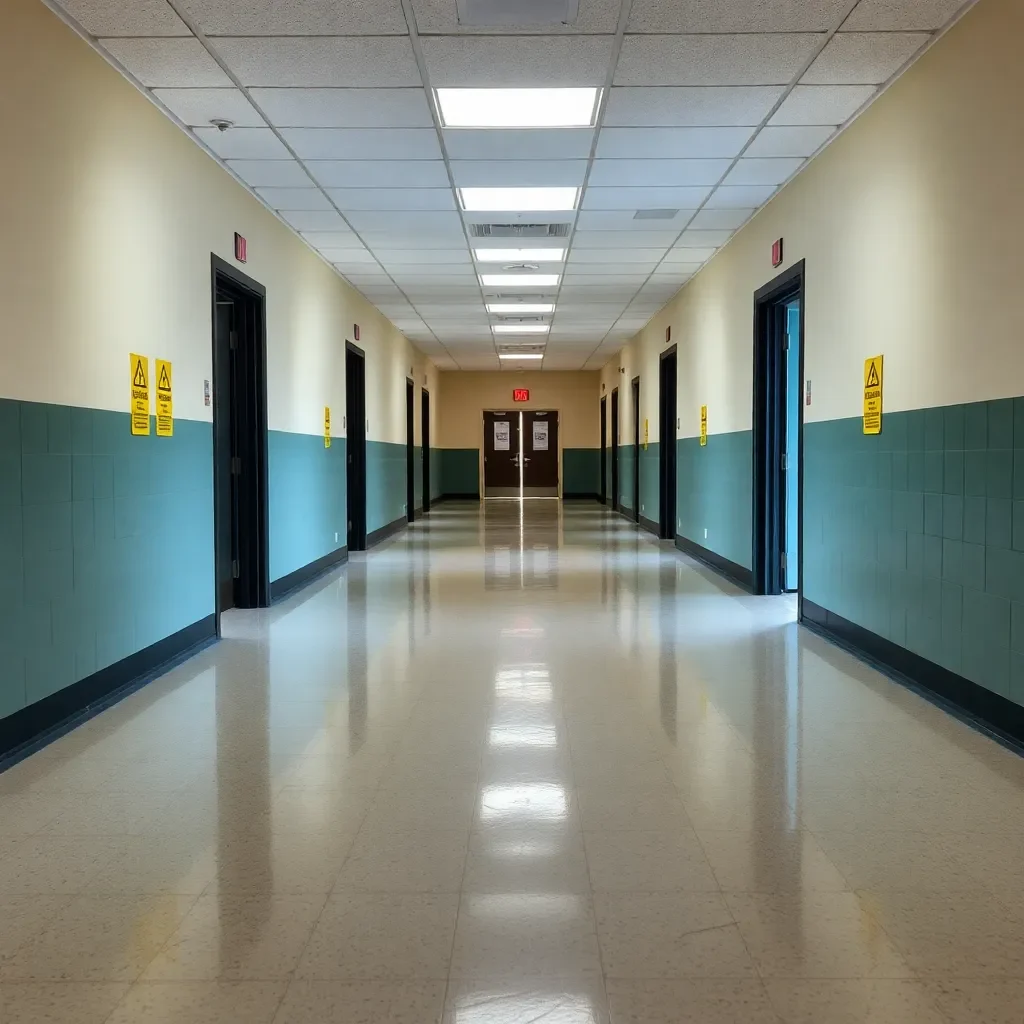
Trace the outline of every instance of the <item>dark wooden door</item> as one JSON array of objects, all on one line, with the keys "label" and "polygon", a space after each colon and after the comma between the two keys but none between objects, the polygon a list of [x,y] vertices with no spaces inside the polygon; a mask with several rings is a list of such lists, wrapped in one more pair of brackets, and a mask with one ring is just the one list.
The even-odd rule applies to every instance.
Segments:
[{"label": "dark wooden door", "polygon": [[484,492],[487,497],[517,497],[520,493],[520,470],[519,466],[520,444],[520,417],[518,412],[484,412]]},{"label": "dark wooden door", "polygon": [[558,412],[528,411],[523,412],[524,496],[543,497],[557,497],[559,480]]}]

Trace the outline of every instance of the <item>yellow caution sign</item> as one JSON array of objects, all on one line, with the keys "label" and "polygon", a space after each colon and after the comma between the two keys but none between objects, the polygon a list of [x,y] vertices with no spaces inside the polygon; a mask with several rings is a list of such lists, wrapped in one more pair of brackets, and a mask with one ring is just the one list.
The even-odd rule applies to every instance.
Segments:
[{"label": "yellow caution sign", "polygon": [[649,420],[645,418],[644,425],[644,439],[643,446],[645,451],[648,450],[649,440]]},{"label": "yellow caution sign", "polygon": [[150,435],[150,402],[148,358],[131,352],[130,357],[130,410],[132,435]]},{"label": "yellow caution sign", "polygon": [[701,408],[701,415],[700,420],[701,424],[700,433],[700,444],[702,447],[707,445],[707,406],[704,404]]},{"label": "yellow caution sign", "polygon": [[864,373],[863,434],[880,434],[882,423],[883,395],[883,356],[879,355],[865,360]]},{"label": "yellow caution sign", "polygon": [[324,448],[331,448],[331,412],[329,407],[325,407],[324,412]]},{"label": "yellow caution sign", "polygon": [[156,367],[156,435],[164,437],[173,437],[173,404],[172,365],[170,361],[157,359],[155,363]]}]

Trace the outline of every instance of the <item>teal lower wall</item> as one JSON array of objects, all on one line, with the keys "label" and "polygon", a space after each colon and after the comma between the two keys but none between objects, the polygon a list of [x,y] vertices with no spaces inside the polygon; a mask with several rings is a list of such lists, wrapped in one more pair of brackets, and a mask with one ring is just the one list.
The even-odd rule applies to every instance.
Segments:
[{"label": "teal lower wall", "polygon": [[809,600],[996,693],[1024,705],[1024,398],[885,414],[880,436],[864,436],[860,417],[804,425],[804,596]]},{"label": "teal lower wall", "polygon": [[275,431],[268,431],[268,485],[270,564],[271,581],[275,581],[346,545],[347,541],[346,468],[346,440],[334,437],[330,448],[325,448],[323,434],[312,435]]},{"label": "teal lower wall", "polygon": [[406,517],[407,487],[407,450],[404,444],[366,440],[366,530],[370,533]]},{"label": "teal lower wall", "polygon": [[658,525],[660,521],[660,444],[652,441],[645,450],[641,445],[640,452],[640,485],[641,517]]},{"label": "teal lower wall", "polygon": [[634,502],[634,479],[633,475],[634,455],[633,445],[619,445],[618,450],[618,487],[619,491],[618,502],[623,509],[632,511]]},{"label": "teal lower wall", "polygon": [[441,469],[441,459],[442,449],[431,448],[429,453],[430,469],[430,495],[431,501],[435,501],[439,499],[443,492],[442,488]]},{"label": "teal lower wall", "polygon": [[416,509],[422,509],[424,504],[423,485],[423,450],[421,446],[415,446],[414,451],[414,490]]},{"label": "teal lower wall", "polygon": [[0,399],[0,718],[8,715],[214,614],[212,429],[209,423],[176,419],[172,438],[131,437],[128,414]]},{"label": "teal lower wall", "polygon": [[470,448],[468,449],[438,449],[440,492],[443,495],[480,495],[479,466],[480,449]]},{"label": "teal lower wall", "polygon": [[677,517],[676,534],[704,547],[745,568],[752,568],[752,431],[708,435],[707,446],[702,447],[698,437],[677,440]]},{"label": "teal lower wall", "polygon": [[561,485],[563,495],[598,495],[600,488],[600,449],[590,448],[564,448],[562,454],[562,478]]}]

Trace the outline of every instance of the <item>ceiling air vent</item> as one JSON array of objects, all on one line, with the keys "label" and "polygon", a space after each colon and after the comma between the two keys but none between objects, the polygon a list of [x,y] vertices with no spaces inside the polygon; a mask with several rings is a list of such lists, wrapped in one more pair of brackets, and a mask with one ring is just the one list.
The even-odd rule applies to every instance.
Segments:
[{"label": "ceiling air vent", "polygon": [[671,220],[679,213],[679,209],[647,209],[645,210],[637,210],[634,215],[633,220]]},{"label": "ceiling air vent", "polygon": [[528,224],[505,224],[469,223],[469,232],[472,237],[501,238],[561,238],[568,237],[570,225],[566,223]]},{"label": "ceiling air vent", "polygon": [[518,27],[568,25],[576,23],[579,0],[456,0],[459,25],[481,27]]}]

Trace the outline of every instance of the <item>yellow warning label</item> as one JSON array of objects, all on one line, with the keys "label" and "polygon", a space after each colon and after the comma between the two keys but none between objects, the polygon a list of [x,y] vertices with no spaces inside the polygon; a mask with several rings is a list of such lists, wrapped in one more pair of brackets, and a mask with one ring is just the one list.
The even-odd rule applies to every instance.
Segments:
[{"label": "yellow warning label", "polygon": [[649,440],[649,420],[645,418],[644,425],[644,437],[643,446],[645,451],[648,450]]},{"label": "yellow warning label", "polygon": [[324,448],[331,448],[331,412],[329,407],[325,407],[324,412]]},{"label": "yellow warning label", "polygon": [[700,421],[701,425],[700,434],[700,444],[702,447],[707,445],[707,406],[704,404],[701,408],[701,414]]},{"label": "yellow warning label", "polygon": [[883,400],[883,356],[879,355],[865,360],[864,373],[863,434],[877,434],[881,433]]},{"label": "yellow warning label", "polygon": [[131,431],[132,435],[150,435],[150,400],[148,362],[148,358],[131,352],[130,357],[130,403]]},{"label": "yellow warning label", "polygon": [[169,437],[173,436],[173,404],[172,365],[170,361],[156,359],[156,432],[158,436]]}]

